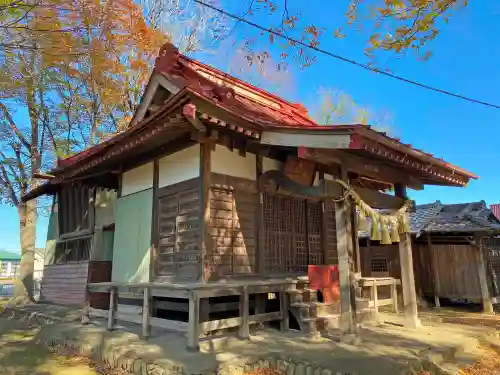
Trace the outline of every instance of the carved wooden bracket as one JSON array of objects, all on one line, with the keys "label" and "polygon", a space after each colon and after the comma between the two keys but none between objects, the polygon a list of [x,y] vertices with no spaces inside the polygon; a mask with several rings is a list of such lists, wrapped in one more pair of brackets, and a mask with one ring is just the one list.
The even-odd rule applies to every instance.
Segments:
[{"label": "carved wooden bracket", "polygon": [[289,195],[295,195],[306,196],[316,198],[321,198],[325,197],[325,189],[321,186],[305,186],[287,177],[283,172],[276,170],[271,170],[262,174],[258,182],[260,190],[271,193],[277,193]]}]

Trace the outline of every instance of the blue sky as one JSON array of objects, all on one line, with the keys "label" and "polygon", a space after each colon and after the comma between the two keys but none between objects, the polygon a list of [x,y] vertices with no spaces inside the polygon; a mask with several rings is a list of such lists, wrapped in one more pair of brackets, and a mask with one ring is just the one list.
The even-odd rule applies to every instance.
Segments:
[{"label": "blue sky", "polygon": [[[303,70],[292,66],[290,73],[290,82],[278,92],[291,101],[300,102],[311,108],[318,102],[318,91],[322,88],[331,88],[350,94],[358,104],[377,110],[382,109],[391,112],[393,132],[404,141],[471,171],[481,177],[465,188],[427,187],[421,192],[411,192],[411,197],[421,203],[439,200],[445,203],[485,200],[488,204],[500,202],[500,197],[497,193],[500,180],[500,175],[495,168],[500,158],[500,148],[497,143],[500,135],[500,110],[480,106],[411,86],[374,73],[368,72],[325,56],[317,55],[315,64]],[[495,103],[500,103],[500,91],[497,86],[500,81],[500,46],[495,37],[500,27],[500,7],[495,0],[471,1],[470,6],[454,15],[438,37],[429,46],[434,56],[427,62],[418,61],[413,55],[398,58],[386,56],[377,61],[383,66],[400,75],[449,90]],[[311,0],[310,9],[303,9],[303,22],[328,26],[331,31],[335,25],[342,25],[345,6],[341,0],[331,2]],[[321,48],[365,62],[363,51],[367,34],[348,29],[348,37],[342,40],[334,39],[327,35],[322,39]],[[16,208],[0,205],[0,248],[19,249],[19,234]],[[228,62],[231,52],[226,43],[225,53],[197,55],[200,59],[226,71],[230,69]],[[40,217],[37,234],[37,246],[44,246],[47,218]],[[223,0],[222,4],[230,10],[242,14],[246,1]],[[232,36],[241,41],[250,31],[249,26],[239,25]],[[256,14],[252,20],[269,25],[270,18]],[[289,0],[291,11],[306,3],[302,0]],[[257,38],[258,43],[274,52],[279,50]],[[312,6],[321,4],[321,8]]]}]

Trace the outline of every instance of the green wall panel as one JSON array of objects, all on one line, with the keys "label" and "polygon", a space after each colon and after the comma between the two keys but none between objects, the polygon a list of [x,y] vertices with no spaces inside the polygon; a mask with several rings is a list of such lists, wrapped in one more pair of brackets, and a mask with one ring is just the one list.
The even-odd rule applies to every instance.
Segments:
[{"label": "green wall panel", "polygon": [[115,215],[116,221],[113,248],[113,258],[112,281],[136,283],[149,281],[149,269],[150,263],[149,254],[149,250],[151,243],[151,230],[153,199],[153,193],[152,189],[143,191],[119,198],[117,201]]}]

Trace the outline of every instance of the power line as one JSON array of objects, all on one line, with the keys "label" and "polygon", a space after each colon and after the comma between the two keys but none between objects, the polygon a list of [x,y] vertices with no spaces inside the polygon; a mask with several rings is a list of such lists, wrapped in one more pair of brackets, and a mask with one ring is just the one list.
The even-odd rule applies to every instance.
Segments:
[{"label": "power line", "polygon": [[432,86],[415,81],[401,76],[377,69],[366,64],[359,62],[311,45],[285,35],[281,33],[255,23],[237,15],[228,12],[222,9],[200,0],[194,0],[196,3],[209,8],[231,18],[249,25],[262,31],[264,31],[279,37],[293,43],[326,55],[369,71],[375,72],[403,82],[407,83],[429,90],[460,99],[474,103],[498,109],[500,109],[500,105],[483,101]]}]

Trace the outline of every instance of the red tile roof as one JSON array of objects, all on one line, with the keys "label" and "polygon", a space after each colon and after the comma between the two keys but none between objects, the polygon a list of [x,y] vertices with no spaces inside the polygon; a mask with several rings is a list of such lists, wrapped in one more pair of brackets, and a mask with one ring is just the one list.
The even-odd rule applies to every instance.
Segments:
[{"label": "red tile roof", "polygon": [[[335,132],[347,131],[358,136],[384,145],[403,154],[410,155],[425,163],[436,165],[469,178],[478,178],[475,175],[421,150],[413,148],[410,144],[401,143],[399,139],[390,137],[385,133],[376,131],[368,126],[360,125],[320,125],[308,116],[306,108],[299,104],[294,104],[212,67],[183,55],[172,44],[166,44],[161,49],[155,63],[155,73],[164,75],[171,83],[178,87],[181,91],[166,102],[164,107],[171,105],[171,101],[176,101],[176,97],[189,93],[202,98],[231,114],[247,121],[256,131],[287,129],[300,129],[312,131],[323,131],[328,130]],[[59,161],[58,168],[65,168],[101,151],[110,145],[119,141],[128,134],[132,133],[144,127],[150,122],[151,117],[130,127],[124,132],[106,141],[80,153]],[[354,143],[351,148],[356,149]]]},{"label": "red tile roof", "polygon": [[155,64],[155,72],[162,74],[178,87],[187,87],[210,100],[215,101],[217,105],[239,116],[264,129],[277,126],[301,127],[308,126],[321,126],[308,116],[307,110],[302,104],[294,104],[212,67],[183,55],[171,44],[166,44],[162,48]]}]

